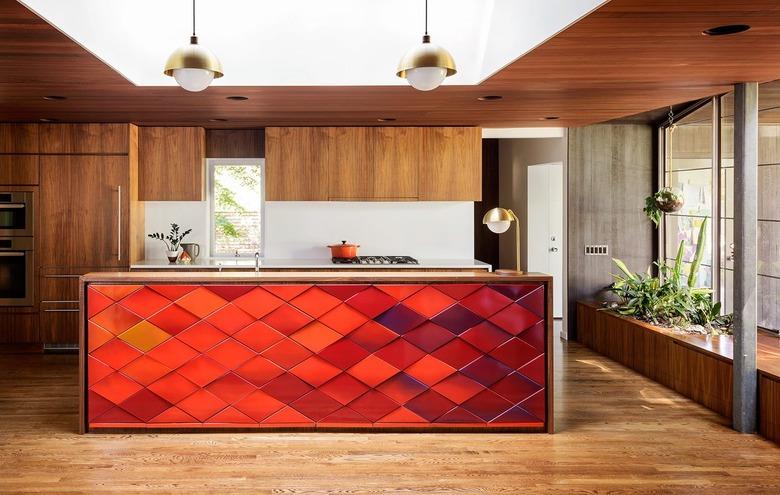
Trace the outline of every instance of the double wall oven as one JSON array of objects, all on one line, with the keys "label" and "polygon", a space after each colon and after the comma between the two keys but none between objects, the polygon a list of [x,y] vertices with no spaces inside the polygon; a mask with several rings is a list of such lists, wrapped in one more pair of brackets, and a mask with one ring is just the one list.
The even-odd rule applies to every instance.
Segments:
[{"label": "double wall oven", "polygon": [[4,191],[0,189],[0,306],[34,306],[34,250],[34,206],[33,201],[34,195],[32,191]]}]

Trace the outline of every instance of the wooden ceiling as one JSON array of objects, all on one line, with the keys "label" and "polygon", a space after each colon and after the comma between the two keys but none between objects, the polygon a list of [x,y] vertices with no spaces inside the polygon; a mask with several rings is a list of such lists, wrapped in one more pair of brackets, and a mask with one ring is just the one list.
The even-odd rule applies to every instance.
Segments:
[{"label": "wooden ceiling", "polygon": [[[42,118],[79,122],[133,122],[145,125],[204,125],[208,127],[254,127],[272,125],[480,125],[486,127],[557,126],[573,127],[611,120],[728,91],[734,82],[754,80],[763,82],[780,78],[780,1],[771,0],[613,0],[477,86],[446,86],[425,94],[408,87],[213,87],[195,95],[175,87],[135,87],[106,65],[14,0],[0,0],[0,121],[37,121]],[[701,36],[703,29],[726,24],[749,24],[753,28],[746,33],[721,37]],[[477,101],[481,95],[502,95],[501,101]],[[66,95],[66,101],[44,101],[44,95]],[[250,97],[245,101],[228,101],[230,94]],[[395,118],[393,123],[379,123],[377,118]],[[558,116],[559,120],[543,120],[548,116]]]}]

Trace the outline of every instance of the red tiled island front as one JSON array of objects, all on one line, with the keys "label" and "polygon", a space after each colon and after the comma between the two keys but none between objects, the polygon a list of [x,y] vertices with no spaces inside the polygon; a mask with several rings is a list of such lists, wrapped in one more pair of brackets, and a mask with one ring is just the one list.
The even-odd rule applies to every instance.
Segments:
[{"label": "red tiled island front", "polygon": [[511,277],[474,273],[95,273],[82,277],[81,430],[161,428],[408,429],[469,429],[509,431],[552,431],[552,357],[551,278],[534,274]]}]

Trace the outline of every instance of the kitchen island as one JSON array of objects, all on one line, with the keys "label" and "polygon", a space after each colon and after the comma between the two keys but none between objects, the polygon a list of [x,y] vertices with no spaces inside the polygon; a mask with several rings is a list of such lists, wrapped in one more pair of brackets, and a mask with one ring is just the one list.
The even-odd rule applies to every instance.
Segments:
[{"label": "kitchen island", "polygon": [[81,278],[81,431],[152,428],[157,429],[282,429],[455,430],[552,432],[552,324],[551,277],[539,274],[499,276],[490,272],[259,272],[116,272],[87,274]]}]

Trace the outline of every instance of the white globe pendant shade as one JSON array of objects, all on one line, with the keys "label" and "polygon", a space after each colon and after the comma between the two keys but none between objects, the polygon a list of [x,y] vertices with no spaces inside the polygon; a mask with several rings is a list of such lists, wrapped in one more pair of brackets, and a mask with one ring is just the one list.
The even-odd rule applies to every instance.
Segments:
[{"label": "white globe pendant shade", "polygon": [[204,90],[210,85],[214,78],[214,72],[205,69],[189,68],[173,69],[173,76],[178,84],[184,89],[193,92],[198,92]]},{"label": "white globe pendant shade", "polygon": [[409,84],[414,88],[421,91],[429,91],[435,89],[441,85],[447,75],[447,72],[445,68],[437,67],[421,67],[417,68],[413,68],[406,71],[406,78]]},{"label": "white globe pendant shade", "polygon": [[397,71],[397,76],[406,79],[413,88],[423,91],[430,91],[441,85],[445,78],[453,75],[457,72],[454,60],[447,50],[430,42],[430,36],[425,34],[422,43],[411,50],[400,61]]},{"label": "white globe pendant shade", "polygon": [[164,73],[175,78],[176,82],[186,91],[198,92],[207,88],[214,79],[223,76],[221,63],[211,51],[198,44],[197,36],[191,36],[189,45],[182,46],[173,52],[167,60]]}]

